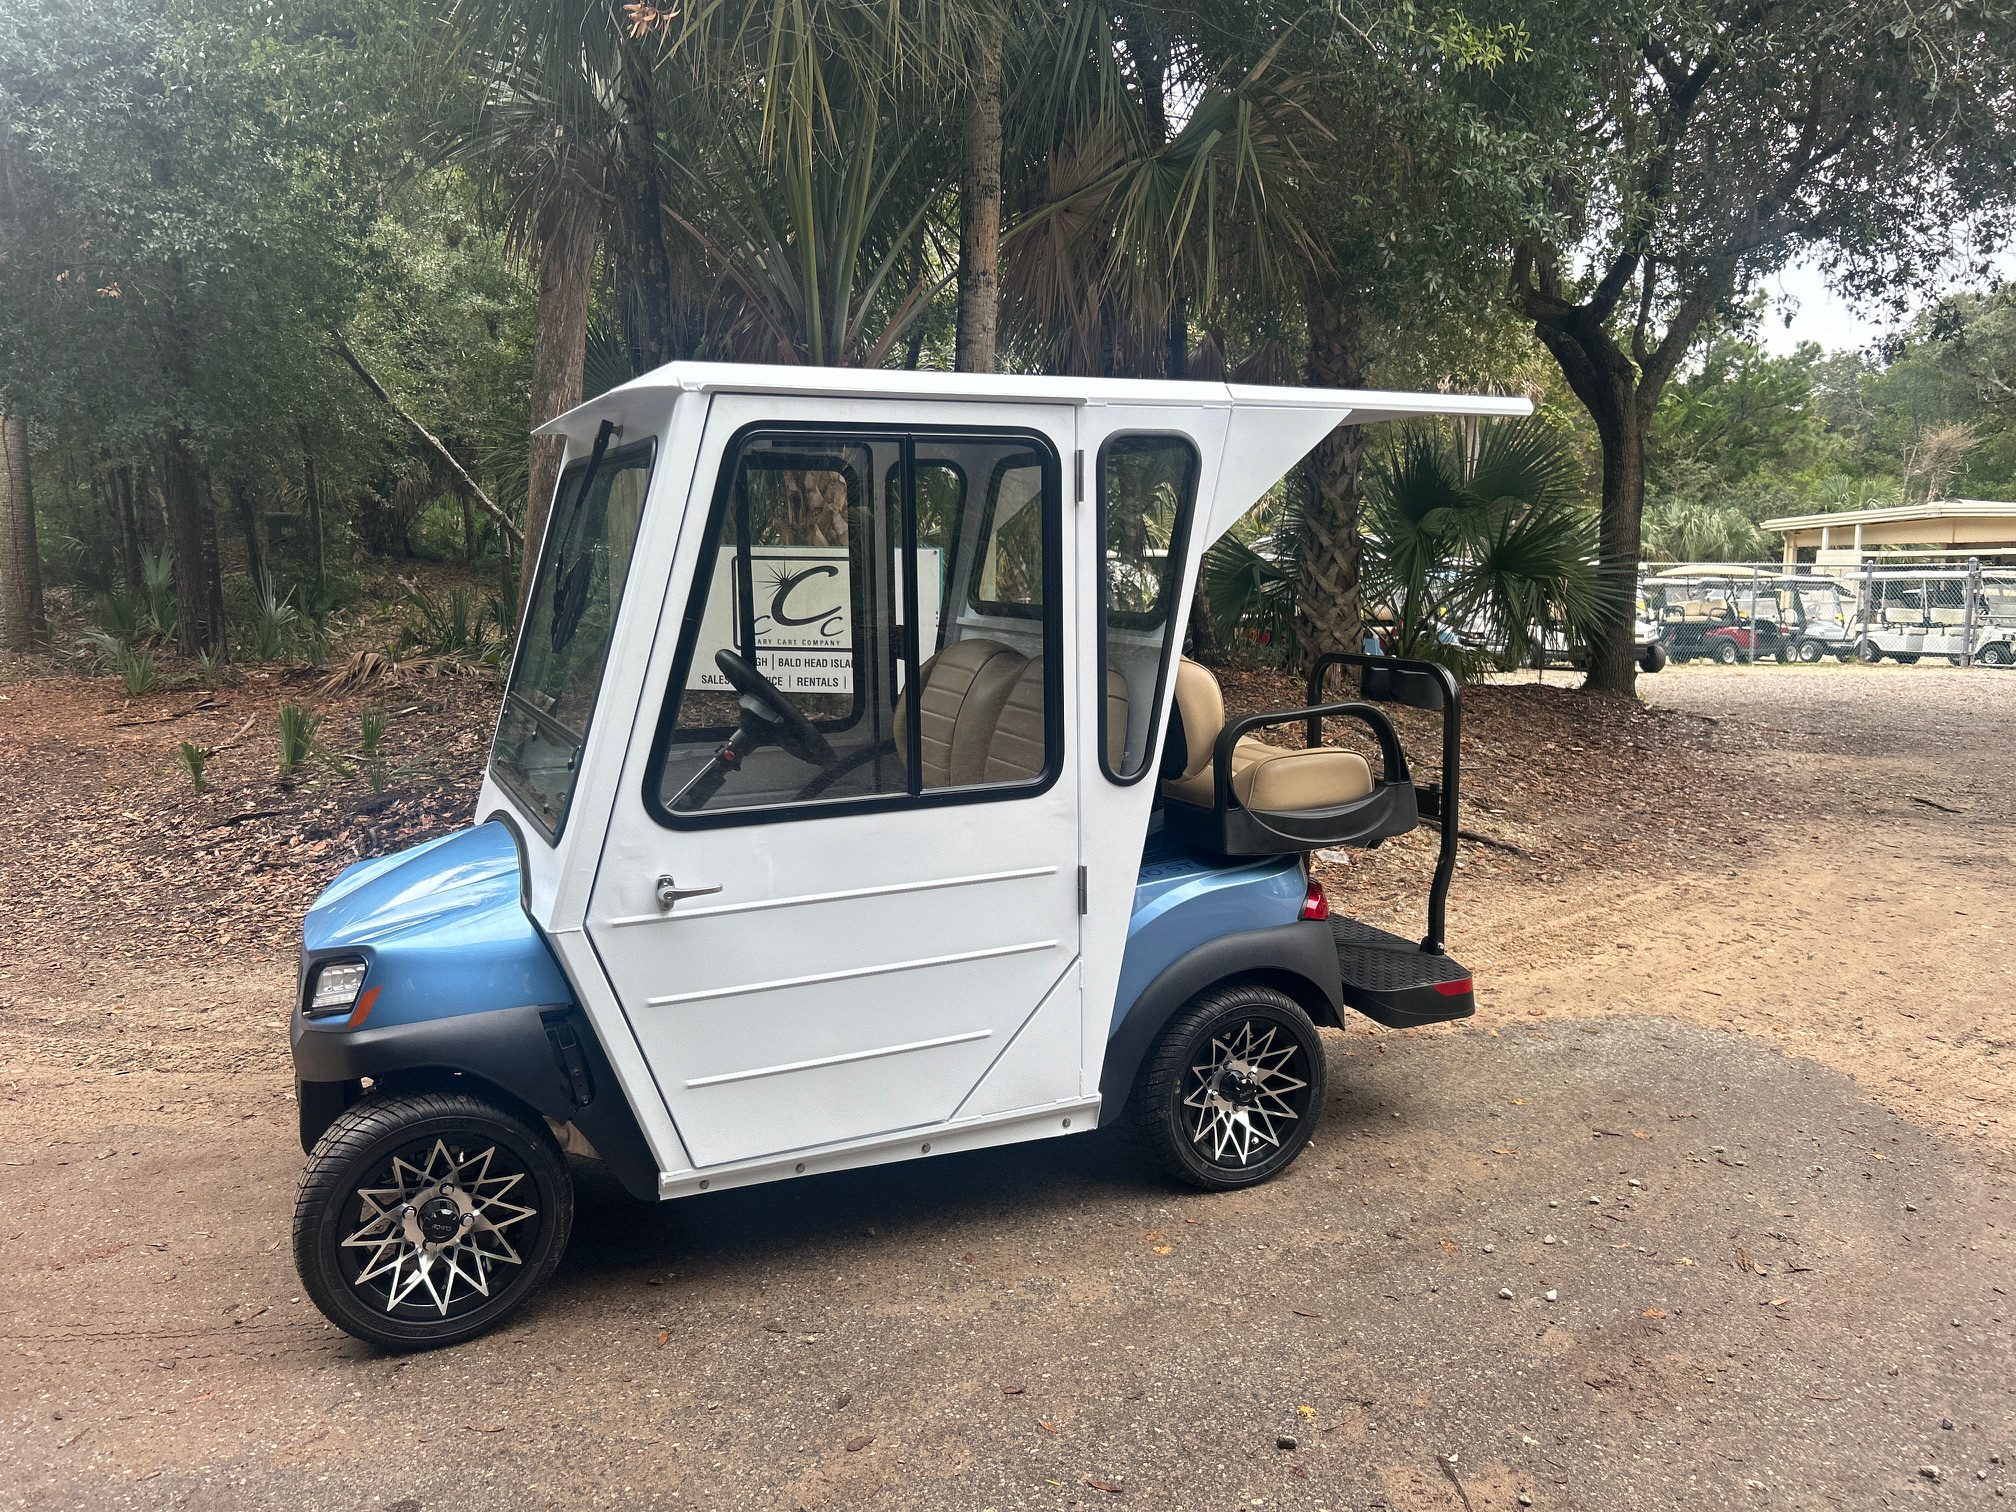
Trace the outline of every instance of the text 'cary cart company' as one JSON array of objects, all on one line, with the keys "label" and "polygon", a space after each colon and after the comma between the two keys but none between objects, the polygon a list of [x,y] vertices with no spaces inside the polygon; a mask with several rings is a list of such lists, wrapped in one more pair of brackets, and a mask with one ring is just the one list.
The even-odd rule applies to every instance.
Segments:
[{"label": "text 'cary cart company'", "polygon": [[[599,1157],[634,1196],[656,1199],[1127,1124],[1169,1173],[1207,1189],[1244,1187],[1280,1172],[1309,1141],[1325,1091],[1321,1026],[1349,1008],[1396,1027],[1471,1014],[1471,978],[1441,947],[1457,835],[1459,691],[1440,666],[1377,656],[1326,656],[1311,675],[1306,707],[1228,719],[1215,678],[1180,648],[1202,552],[1334,426],[1432,414],[1523,415],[1525,400],[1131,381],[670,364],[553,421],[568,450],[472,828],[344,871],[308,913],[292,1038],[307,1166],[295,1217],[296,1262],[317,1305],[352,1334],[394,1348],[454,1342],[494,1325],[551,1274],[572,1224],[568,1155]],[[1427,823],[1441,834],[1421,939],[1335,917],[1305,858],[1318,847],[1376,844]],[[1416,782],[1385,704],[1439,714],[1438,780]],[[1325,742],[1326,731],[1356,730],[1368,755]]]}]

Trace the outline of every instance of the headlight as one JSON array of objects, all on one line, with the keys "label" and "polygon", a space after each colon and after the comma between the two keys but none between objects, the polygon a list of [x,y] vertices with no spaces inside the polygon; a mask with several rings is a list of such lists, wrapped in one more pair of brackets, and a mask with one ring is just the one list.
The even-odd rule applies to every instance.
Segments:
[{"label": "headlight", "polygon": [[368,971],[366,963],[359,961],[336,961],[322,964],[315,968],[310,977],[306,1012],[309,1016],[346,1012],[354,1006]]}]

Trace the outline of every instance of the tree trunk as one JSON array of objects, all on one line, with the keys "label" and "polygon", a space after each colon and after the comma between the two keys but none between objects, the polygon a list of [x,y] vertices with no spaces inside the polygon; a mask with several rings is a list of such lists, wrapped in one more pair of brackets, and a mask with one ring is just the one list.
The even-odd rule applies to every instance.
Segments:
[{"label": "tree trunk", "polygon": [[304,463],[303,480],[304,502],[307,515],[312,576],[318,608],[323,603],[326,580],[326,551],[322,494],[315,459],[305,425],[300,432]]},{"label": "tree trunk", "polygon": [[1589,634],[1588,670],[1583,687],[1589,691],[1634,696],[1637,670],[1633,628],[1641,545],[1645,478],[1645,438],[1656,393],[1640,384],[1638,367],[1589,311],[1577,307],[1534,316],[1535,333],[1552,354],[1597,427],[1603,462],[1597,582],[1598,614]]},{"label": "tree trunk", "polygon": [[222,642],[221,584],[217,581],[214,524],[203,504],[196,466],[182,434],[171,435],[161,451],[162,486],[169,518],[170,547],[174,566],[177,602],[176,645],[183,655],[193,656],[217,652]]},{"label": "tree trunk", "polygon": [[[1360,594],[1361,546],[1359,527],[1367,437],[1363,426],[1348,425],[1332,430],[1312,451],[1306,464],[1307,495],[1302,518],[1297,591],[1298,657],[1304,667],[1329,652],[1360,652],[1365,628]],[[1308,383],[1315,388],[1355,388],[1364,386],[1363,310],[1329,290],[1317,290],[1308,299]]]},{"label": "tree trunk", "polygon": [[633,41],[622,47],[619,77],[622,116],[616,165],[611,184],[615,206],[611,262],[616,288],[619,318],[635,372],[641,375],[676,358],[671,270],[666,239],[650,56],[644,43]]},{"label": "tree trunk", "polygon": [[108,481],[118,527],[123,577],[129,593],[139,596],[142,585],[140,557],[142,538],[134,470],[129,464],[122,464],[111,471]]},{"label": "tree trunk", "polygon": [[[538,300],[531,375],[530,426],[534,429],[582,401],[586,337],[598,231],[595,206],[584,193],[570,193],[557,198],[539,225]],[[551,507],[565,444],[562,437],[534,437],[530,444],[527,493],[522,526],[527,561],[536,559]],[[520,610],[531,589],[532,573],[522,573]]]},{"label": "tree trunk", "polygon": [[1645,480],[1644,419],[1636,396],[1627,392],[1613,416],[1598,417],[1598,431],[1602,442],[1603,476],[1599,529],[1598,618],[1591,632],[1585,689],[1634,697],[1637,666],[1634,632],[1635,607],[1641,552]]},{"label": "tree trunk", "polygon": [[0,647],[25,650],[46,640],[47,631],[25,416],[15,411],[0,412]]},{"label": "tree trunk", "polygon": [[1000,295],[1000,251],[1002,196],[1003,14],[991,5],[985,10],[972,64],[975,83],[966,116],[960,203],[958,289],[955,368],[962,372],[993,372],[996,364]]},{"label": "tree trunk", "polygon": [[249,492],[242,481],[233,479],[228,489],[234,513],[240,528],[246,553],[248,577],[257,585],[266,575],[266,567],[256,514]]}]

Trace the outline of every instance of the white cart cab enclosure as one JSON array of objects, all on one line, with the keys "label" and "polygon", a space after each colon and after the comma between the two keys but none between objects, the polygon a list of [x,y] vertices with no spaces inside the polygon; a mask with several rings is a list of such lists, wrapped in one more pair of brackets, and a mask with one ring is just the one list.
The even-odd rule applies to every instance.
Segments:
[{"label": "white cart cab enclosure", "polygon": [[671,364],[576,409],[545,428],[567,440],[567,461],[478,819],[502,818],[521,842],[526,909],[559,958],[671,1196],[795,1174],[1092,1127],[1152,806],[1174,660],[1202,552],[1333,426],[1431,413],[1524,414],[1521,400],[1106,380]]}]

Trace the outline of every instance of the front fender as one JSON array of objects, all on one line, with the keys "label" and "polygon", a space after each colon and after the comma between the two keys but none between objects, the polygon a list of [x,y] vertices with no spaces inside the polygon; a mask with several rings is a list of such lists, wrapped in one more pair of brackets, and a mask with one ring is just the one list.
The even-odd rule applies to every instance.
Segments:
[{"label": "front fender", "polygon": [[291,1029],[303,1149],[309,1152],[331,1122],[362,1095],[362,1082],[392,1089],[468,1082],[477,1095],[503,1096],[542,1117],[576,1126],[633,1196],[656,1198],[658,1168],[598,1041],[578,1008],[570,1004],[557,1006],[524,1005],[354,1030],[304,1019],[297,1007]]}]

